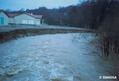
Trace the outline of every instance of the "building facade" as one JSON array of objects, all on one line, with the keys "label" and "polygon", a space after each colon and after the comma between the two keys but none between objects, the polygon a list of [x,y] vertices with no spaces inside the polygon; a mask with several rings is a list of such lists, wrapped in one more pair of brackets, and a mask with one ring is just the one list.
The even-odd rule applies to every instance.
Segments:
[{"label": "building facade", "polygon": [[7,14],[2,10],[0,10],[0,25],[8,25],[9,20],[8,22],[8,20],[9,18]]},{"label": "building facade", "polygon": [[11,13],[7,13],[2,10],[0,10],[0,25],[5,25],[12,24],[10,25],[15,24],[21,24],[34,25],[40,25],[45,22],[43,22],[44,20],[42,15],[36,15],[27,13],[17,14]]}]

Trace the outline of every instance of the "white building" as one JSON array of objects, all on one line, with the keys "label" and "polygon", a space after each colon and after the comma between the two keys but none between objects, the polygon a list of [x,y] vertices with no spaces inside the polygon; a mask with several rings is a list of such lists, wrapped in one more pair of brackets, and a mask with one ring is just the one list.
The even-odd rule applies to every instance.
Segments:
[{"label": "white building", "polygon": [[8,19],[9,21],[9,17],[7,13],[2,10],[0,10],[0,25],[8,25],[8,21],[9,23]]},{"label": "white building", "polygon": [[18,14],[8,13],[4,12],[6,11],[0,10],[0,25],[4,25],[13,24],[25,24],[34,25],[38,25],[42,24],[44,20],[42,15],[35,15],[27,13]]}]

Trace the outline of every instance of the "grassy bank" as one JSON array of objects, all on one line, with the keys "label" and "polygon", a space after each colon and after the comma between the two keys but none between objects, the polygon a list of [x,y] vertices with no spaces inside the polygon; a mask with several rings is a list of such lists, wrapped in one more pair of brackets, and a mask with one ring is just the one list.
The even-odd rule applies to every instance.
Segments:
[{"label": "grassy bank", "polygon": [[33,29],[19,29],[6,32],[0,32],[0,43],[2,43],[10,40],[15,39],[26,36],[31,36],[45,34],[51,34],[64,33],[76,33],[89,32],[94,32],[90,30],[83,30],[69,29],[35,29],[31,28]]}]

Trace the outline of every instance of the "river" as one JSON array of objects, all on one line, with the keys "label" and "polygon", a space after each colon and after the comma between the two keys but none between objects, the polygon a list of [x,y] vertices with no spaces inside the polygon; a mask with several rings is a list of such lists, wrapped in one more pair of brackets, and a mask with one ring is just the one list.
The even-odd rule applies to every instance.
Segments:
[{"label": "river", "polygon": [[94,34],[90,33],[70,33],[66,34],[52,34],[42,35],[32,36],[21,38],[16,39],[18,40],[11,40],[11,41],[0,44],[0,81],[100,81],[99,76],[108,75],[110,75],[110,67],[111,69],[113,68],[111,64],[109,64],[107,60],[99,56],[96,48],[95,43],[92,42],[95,38]]}]

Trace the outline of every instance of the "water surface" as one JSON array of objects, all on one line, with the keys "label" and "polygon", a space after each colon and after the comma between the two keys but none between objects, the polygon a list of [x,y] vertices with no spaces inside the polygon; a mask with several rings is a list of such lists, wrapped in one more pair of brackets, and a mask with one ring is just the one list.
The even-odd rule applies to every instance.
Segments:
[{"label": "water surface", "polygon": [[110,73],[108,69],[106,68],[110,68],[112,67],[106,60],[102,60],[96,53],[95,45],[90,42],[93,40],[94,40],[94,38],[93,34],[87,33],[89,34],[83,33],[79,33],[81,34],[75,33],[71,33],[67,34],[61,34],[47,35],[29,36],[31,37],[20,38],[16,40],[14,40],[1,44],[0,45],[0,80],[7,81],[100,81],[99,76],[108,75],[110,75]]}]

